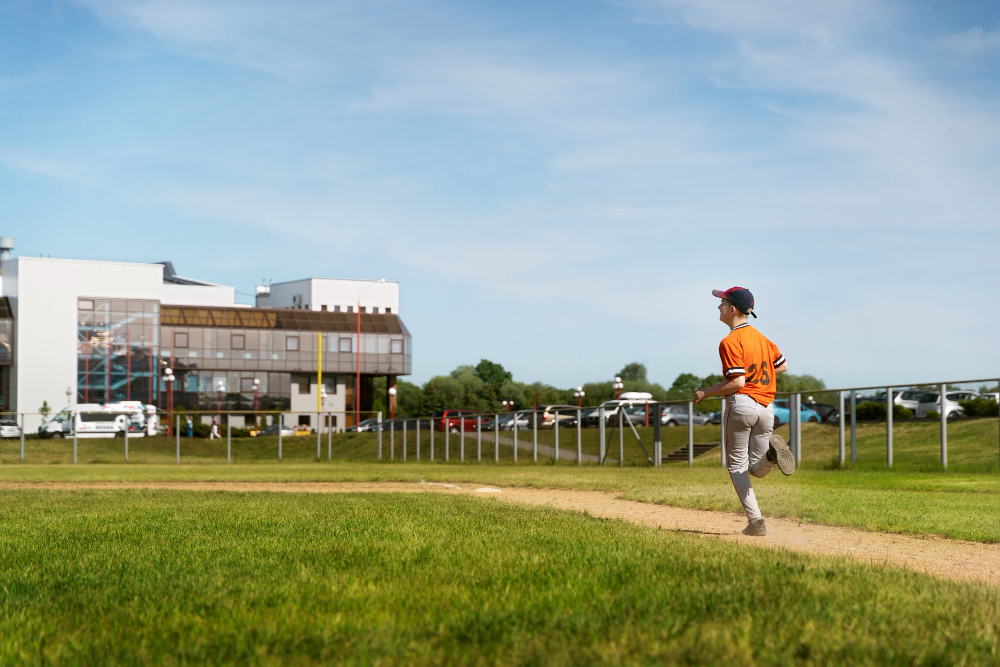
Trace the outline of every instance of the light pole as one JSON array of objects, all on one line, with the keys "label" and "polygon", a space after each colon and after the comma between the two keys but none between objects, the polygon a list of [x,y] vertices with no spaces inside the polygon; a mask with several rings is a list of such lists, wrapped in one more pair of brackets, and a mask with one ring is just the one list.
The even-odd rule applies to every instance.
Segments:
[{"label": "light pole", "polygon": [[254,414],[255,418],[254,429],[257,430],[259,426],[258,403],[259,390],[260,380],[255,377],[253,381],[254,403]]},{"label": "light pole", "polygon": [[362,291],[370,287],[387,282],[382,278],[377,281],[373,281],[369,284],[359,288],[357,296],[357,360],[356,381],[354,393],[355,393],[355,405],[356,413],[355,418],[356,426],[360,421],[360,391],[361,361],[361,320],[360,316],[361,312],[360,297]]},{"label": "light pole", "polygon": [[320,423],[317,428],[318,433],[322,433],[322,430],[324,426],[325,416],[325,402],[327,395],[326,390],[321,388],[320,395],[321,410],[320,419]]},{"label": "light pole", "polygon": [[621,391],[624,386],[621,377],[616,376],[614,382],[613,387],[615,391],[615,397],[616,399],[620,398]]},{"label": "light pole", "polygon": [[221,418],[221,406],[222,396],[224,389],[224,383],[221,379],[217,381],[217,391],[218,411],[219,423],[221,428],[222,419]]},{"label": "light pole", "polygon": [[167,411],[168,415],[167,428],[167,436],[169,437],[173,435],[172,428],[173,420],[172,416],[173,404],[173,399],[172,395],[173,389],[173,382],[175,381],[175,377],[172,372],[172,369],[168,367],[164,371],[163,379],[165,383],[167,391]]},{"label": "light pole", "polygon": [[578,403],[578,407],[582,407],[582,400],[585,395],[585,393],[582,386],[578,386],[574,392],[574,397],[577,398]]},{"label": "light pole", "polygon": [[394,419],[394,413],[396,405],[396,400],[397,391],[396,387],[391,387],[388,389],[389,399],[389,403],[390,419]]}]

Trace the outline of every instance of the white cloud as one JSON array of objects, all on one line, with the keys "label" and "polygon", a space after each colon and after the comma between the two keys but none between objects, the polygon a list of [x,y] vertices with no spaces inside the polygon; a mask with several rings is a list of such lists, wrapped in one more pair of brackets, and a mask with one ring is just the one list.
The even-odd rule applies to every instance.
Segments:
[{"label": "white cloud", "polygon": [[969,56],[979,56],[993,53],[1000,49],[1000,30],[986,31],[981,27],[975,26],[964,31],[953,34],[939,40],[939,44]]}]

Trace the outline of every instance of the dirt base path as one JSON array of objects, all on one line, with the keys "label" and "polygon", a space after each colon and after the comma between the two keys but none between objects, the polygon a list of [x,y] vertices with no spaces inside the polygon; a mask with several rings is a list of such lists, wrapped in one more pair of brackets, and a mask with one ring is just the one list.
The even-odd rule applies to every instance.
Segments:
[{"label": "dirt base path", "polygon": [[909,536],[814,524],[802,524],[795,520],[766,518],[768,535],[764,537],[745,537],[740,532],[745,524],[745,516],[733,513],[682,508],[623,500],[608,492],[577,490],[497,487],[468,484],[382,482],[188,482],[0,483],[0,489],[38,489],[71,490],[97,489],[124,490],[130,489],[253,492],[341,493],[356,492],[423,492],[473,495],[532,505],[586,512],[593,516],[626,520],[643,525],[681,531],[768,548],[783,548],[808,553],[850,557],[868,563],[898,566],[948,579],[982,582],[1000,587],[1000,545],[949,539],[936,536]]}]

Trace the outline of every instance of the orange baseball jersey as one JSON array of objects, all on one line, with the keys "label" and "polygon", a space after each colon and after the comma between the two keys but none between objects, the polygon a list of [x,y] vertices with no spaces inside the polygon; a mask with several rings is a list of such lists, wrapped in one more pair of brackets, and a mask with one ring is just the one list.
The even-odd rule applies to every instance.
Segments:
[{"label": "orange baseball jersey", "polygon": [[721,342],[719,348],[724,378],[730,379],[738,375],[745,375],[745,385],[738,393],[747,395],[763,405],[768,405],[774,400],[776,385],[775,369],[785,363],[785,359],[778,349],[776,345],[747,323],[736,326]]}]

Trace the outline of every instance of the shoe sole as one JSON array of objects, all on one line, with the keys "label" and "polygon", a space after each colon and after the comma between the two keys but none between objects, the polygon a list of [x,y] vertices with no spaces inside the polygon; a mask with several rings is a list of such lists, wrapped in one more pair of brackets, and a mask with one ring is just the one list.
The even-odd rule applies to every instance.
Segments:
[{"label": "shoe sole", "polygon": [[777,466],[784,475],[789,476],[793,474],[796,468],[795,459],[789,447],[779,435],[773,434],[770,439],[770,444],[775,451],[777,461],[776,462]]}]

